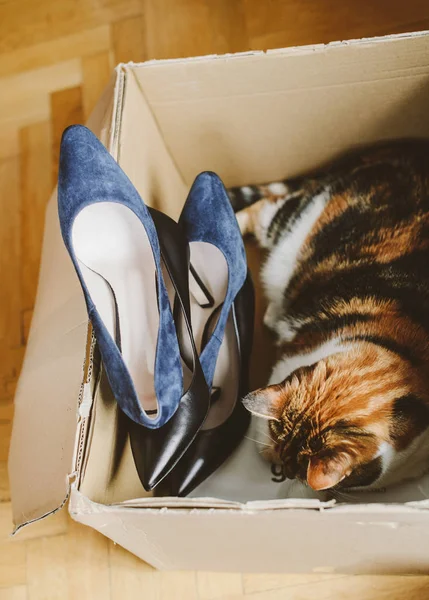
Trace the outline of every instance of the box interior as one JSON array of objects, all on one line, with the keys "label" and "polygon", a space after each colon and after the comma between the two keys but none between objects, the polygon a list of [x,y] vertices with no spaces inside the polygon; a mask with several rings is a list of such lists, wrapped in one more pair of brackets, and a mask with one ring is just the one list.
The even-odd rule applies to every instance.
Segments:
[{"label": "box interior", "polygon": [[[429,137],[429,37],[424,34],[243,55],[148,63],[123,67],[124,85],[121,97],[121,117],[111,142],[111,150],[136,186],[145,201],[177,218],[192,180],[202,170],[213,170],[221,176],[227,186],[272,181],[305,173],[358,146],[382,140],[409,137]],[[92,386],[94,395],[80,477],[79,490],[92,501],[105,504],[149,505],[151,495],[144,492],[135,469],[123,421],[111,394],[95,349]],[[315,493],[296,482],[279,482],[258,454],[251,428],[238,451],[213,475],[191,494],[195,498],[209,498],[232,502],[267,501],[268,508],[275,499],[311,498],[330,501],[329,493]],[[265,384],[274,359],[273,341],[262,326],[264,306],[258,275],[261,253],[250,241],[247,245],[249,262],[257,289],[257,304],[252,373],[252,388]],[[429,476],[383,491],[335,495],[338,503],[395,503],[423,501],[429,498]]]}]

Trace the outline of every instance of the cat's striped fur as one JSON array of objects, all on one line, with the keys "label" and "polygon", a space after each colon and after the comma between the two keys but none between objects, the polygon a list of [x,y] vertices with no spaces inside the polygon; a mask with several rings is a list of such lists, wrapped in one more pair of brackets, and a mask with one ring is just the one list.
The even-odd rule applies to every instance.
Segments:
[{"label": "cat's striped fur", "polygon": [[267,444],[267,434],[274,440],[267,453],[269,459],[282,463],[287,477],[298,477],[314,488],[382,486],[422,474],[429,466],[429,141],[406,141],[386,144],[361,151],[345,158],[316,175],[265,185],[231,189],[229,193],[243,233],[252,233],[269,252],[262,276],[269,303],[264,322],[277,333],[280,355],[268,387],[249,395],[244,402],[251,412],[266,418],[261,442]]}]

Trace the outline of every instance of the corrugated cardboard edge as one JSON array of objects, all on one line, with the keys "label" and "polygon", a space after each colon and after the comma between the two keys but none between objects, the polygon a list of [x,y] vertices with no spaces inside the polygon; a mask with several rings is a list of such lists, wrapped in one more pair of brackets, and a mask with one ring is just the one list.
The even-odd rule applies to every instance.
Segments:
[{"label": "corrugated cardboard edge", "polygon": [[[338,513],[351,513],[356,515],[357,522],[364,514],[389,514],[393,515],[408,514],[415,514],[422,511],[415,501],[402,504],[336,504],[335,499],[324,502],[316,499],[282,499],[263,501],[251,501],[244,503],[222,500],[215,498],[179,498],[175,497],[161,498],[144,498],[107,505],[98,503],[91,500],[79,491],[74,483],[71,486],[71,503],[70,512],[76,514],[107,513],[123,509],[143,509],[155,512],[173,510],[188,512],[198,510],[204,511],[231,510],[239,512],[250,513],[271,510],[308,510],[321,512],[328,511]],[[429,500],[424,507],[429,509]]]},{"label": "corrugated cardboard edge", "polygon": [[297,507],[287,510],[246,505],[239,509],[224,507],[213,508],[200,506],[183,508],[179,507],[147,508],[96,504],[73,488],[69,508],[71,517],[78,522],[92,527],[158,569],[248,572],[274,572],[357,573],[427,573],[427,558],[424,553],[429,529],[427,515],[422,517],[421,511],[405,506],[383,508],[376,505],[322,508],[311,510]]},{"label": "corrugated cardboard edge", "polygon": [[130,62],[121,64],[120,67],[145,68],[168,66],[172,64],[203,62],[214,60],[238,60],[252,56],[275,55],[283,55],[285,56],[298,54],[302,55],[328,51],[341,46],[355,46],[372,45],[397,40],[429,36],[429,30],[423,30],[423,31],[394,34],[364,38],[358,38],[347,40],[339,40],[321,44],[312,44],[300,46],[263,50],[256,50],[233,53],[204,55],[193,57],[165,59],[153,59],[140,63]]}]

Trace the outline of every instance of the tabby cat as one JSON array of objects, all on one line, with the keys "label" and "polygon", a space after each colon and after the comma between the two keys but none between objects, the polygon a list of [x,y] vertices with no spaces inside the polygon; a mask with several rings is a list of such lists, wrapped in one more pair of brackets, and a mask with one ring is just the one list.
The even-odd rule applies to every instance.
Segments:
[{"label": "tabby cat", "polygon": [[422,475],[429,466],[429,142],[413,140],[383,144],[349,155],[317,174],[267,185],[231,188],[230,195],[243,234],[252,234],[269,254],[262,271],[262,280],[269,303],[263,322],[277,334],[279,357],[267,387],[253,392],[244,399],[244,404],[259,420],[259,439],[267,459],[281,465],[286,478],[302,480],[314,490],[375,489]]}]

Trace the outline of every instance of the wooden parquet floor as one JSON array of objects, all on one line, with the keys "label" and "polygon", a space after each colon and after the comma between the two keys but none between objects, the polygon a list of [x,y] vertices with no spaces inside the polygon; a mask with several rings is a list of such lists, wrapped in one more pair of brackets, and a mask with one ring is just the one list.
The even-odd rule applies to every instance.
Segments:
[{"label": "wooden parquet floor", "polygon": [[72,522],[64,511],[24,532],[16,541],[7,538],[11,529],[9,488],[6,465],[13,412],[13,396],[22,361],[34,303],[43,230],[44,209],[57,175],[58,146],[62,131],[69,123],[85,121],[109,78],[114,65],[119,62],[262,49],[416,30],[429,29],[429,2],[425,0],[223,0],[0,0],[0,600],[63,600],[198,599],[310,600],[369,599],[429,599],[429,577],[356,577],[337,575],[264,575],[157,572],[95,532]]}]

